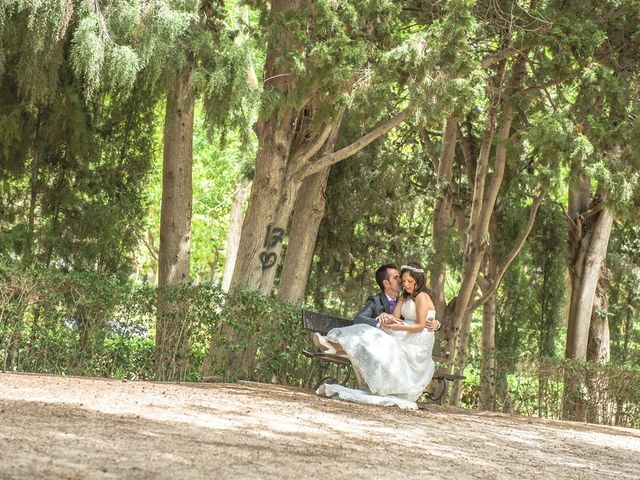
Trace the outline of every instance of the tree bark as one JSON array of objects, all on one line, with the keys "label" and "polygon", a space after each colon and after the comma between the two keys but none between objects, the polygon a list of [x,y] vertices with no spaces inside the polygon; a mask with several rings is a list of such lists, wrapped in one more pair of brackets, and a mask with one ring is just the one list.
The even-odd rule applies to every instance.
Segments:
[{"label": "tree bark", "polygon": [[[481,386],[480,403],[480,409],[492,411],[495,409],[495,353],[496,343],[495,339],[496,323],[496,289],[492,289],[492,292],[487,300],[483,305],[482,330],[481,369],[480,388]],[[496,281],[497,267],[497,262],[495,248],[495,243],[497,240],[497,228],[495,214],[492,218],[490,226],[492,241],[485,254],[485,279],[491,282]]]},{"label": "tree bark", "polygon": [[258,137],[260,145],[256,160],[256,170],[249,200],[249,204],[242,227],[236,264],[231,282],[231,287],[238,285],[267,294],[271,292],[282,244],[299,186],[288,182],[286,171],[295,132],[296,112],[290,108],[286,108],[281,114],[275,113],[260,126]]},{"label": "tree bark", "polygon": [[[432,229],[433,261],[430,274],[430,286],[434,296],[433,300],[435,305],[437,318],[445,320],[446,303],[445,294],[446,266],[446,251],[449,237],[448,233],[453,197],[452,179],[455,154],[455,149],[458,131],[458,123],[456,117],[449,117],[444,128],[441,153],[437,170],[437,181],[438,189],[434,208]],[[449,327],[445,323],[444,328]]]},{"label": "tree bark", "polygon": [[[566,358],[582,361],[588,360],[587,353],[597,287],[600,281],[601,271],[605,261],[609,239],[613,225],[613,217],[603,202],[606,196],[602,193],[591,200],[589,179],[582,176],[574,176],[570,186],[569,198],[570,226],[570,242],[571,262],[569,268],[571,280],[571,296],[567,331]],[[594,414],[588,409],[584,398],[591,386],[593,390],[593,379],[585,378],[566,371],[563,401],[563,418],[583,421]],[[597,319],[594,326],[594,335],[602,342],[606,329],[601,323],[605,320]],[[595,341],[592,347],[594,357],[599,355],[600,347]]]},{"label": "tree bark", "polygon": [[[351,144],[333,153],[322,155],[315,160],[311,160],[325,143],[333,128],[335,120],[325,125],[324,130],[311,140],[302,141],[299,137],[308,137],[308,131],[303,131],[300,126],[306,111],[301,111],[298,117],[288,108],[284,114],[274,116],[271,120],[260,127],[258,137],[261,144],[256,161],[256,171],[249,206],[242,229],[239,254],[231,284],[238,285],[267,294],[272,290],[279,256],[282,248],[282,242],[293,211],[294,203],[303,182],[307,177],[320,172],[358,152],[407,119],[409,114],[408,109],[402,111],[385,121]],[[301,134],[295,137],[297,129]],[[292,149],[295,142],[298,148]]]},{"label": "tree bark", "polygon": [[243,219],[243,212],[246,199],[250,184],[249,180],[243,179],[237,183],[229,218],[229,225],[226,244],[226,256],[222,284],[223,291],[227,292],[230,286],[238,251],[240,237]]},{"label": "tree bark", "polygon": [[189,329],[187,323],[187,306],[171,299],[170,291],[173,286],[189,282],[191,220],[192,212],[192,155],[195,94],[190,84],[191,75],[194,67],[194,60],[190,58],[187,64],[176,80],[167,98],[164,132],[162,205],[161,210],[158,280],[159,285],[156,332],[156,375],[158,380],[171,380],[183,378],[186,372],[186,356],[189,345]]},{"label": "tree bark", "polygon": [[299,192],[291,222],[291,226],[286,254],[284,258],[281,278],[278,288],[278,299],[293,304],[298,304],[303,300],[305,292],[316,240],[320,224],[325,212],[326,202],[324,194],[330,169],[329,167],[325,171],[317,173],[305,179]]},{"label": "tree bark", "polygon": [[[576,239],[579,244],[576,260],[571,267],[572,275],[572,285],[571,302],[567,334],[566,358],[587,361],[587,348],[592,314],[597,285],[599,280],[601,267],[606,257],[608,243],[613,223],[613,218],[606,206],[600,213],[585,235],[580,240]],[[583,221],[577,218],[576,223],[581,225]]]},{"label": "tree bark", "polygon": [[[278,287],[278,298],[283,301],[298,305],[304,298],[315,245],[320,224],[325,213],[326,199],[324,195],[331,167],[309,176],[304,181],[298,193],[292,219],[287,249],[283,264],[280,283]],[[322,155],[333,153],[341,121],[335,123],[335,125],[322,151]]]},{"label": "tree bark", "polygon": [[600,363],[608,363],[610,359],[610,336],[608,318],[609,302],[608,293],[611,281],[611,274],[606,265],[606,261],[603,261],[596,289],[591,318],[587,348],[587,360]]},{"label": "tree bark", "polygon": [[[591,317],[587,350],[587,361],[598,363],[608,363],[610,358],[610,340],[608,318],[608,311],[609,305],[608,292],[612,275],[603,260],[597,285]],[[589,374],[587,380],[587,385],[590,401],[587,410],[587,421],[591,423],[602,423],[607,421],[607,403],[602,396],[607,390],[606,374],[596,371]]]}]

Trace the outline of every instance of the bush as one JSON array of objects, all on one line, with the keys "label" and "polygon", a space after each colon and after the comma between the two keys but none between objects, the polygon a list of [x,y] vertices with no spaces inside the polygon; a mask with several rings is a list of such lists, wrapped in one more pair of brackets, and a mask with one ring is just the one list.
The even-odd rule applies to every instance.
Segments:
[{"label": "bush", "polygon": [[[155,378],[155,333],[157,289],[149,285],[140,285],[115,277],[106,278],[88,274],[64,274],[52,270],[19,268],[0,260],[0,368],[7,370],[151,380]],[[228,294],[209,284],[196,285],[188,284],[172,289],[169,293],[171,301],[189,307],[184,309],[189,335],[185,380],[199,380],[213,372],[225,380],[247,379],[302,387],[310,372],[311,364],[301,351],[310,344],[310,337],[301,327],[301,309],[255,292],[237,289]],[[498,365],[505,365],[505,370],[495,372],[499,400],[497,408],[522,414],[553,418],[576,418],[576,413],[582,411],[584,419],[593,422],[640,428],[640,370],[636,367],[574,362],[549,358],[498,358]],[[239,357],[253,355],[249,362],[251,368],[241,376],[231,374],[226,359],[214,360],[210,353],[213,348],[221,348]],[[463,386],[462,404],[472,408],[477,406],[480,388],[479,372],[470,364],[466,370],[467,380]]]}]

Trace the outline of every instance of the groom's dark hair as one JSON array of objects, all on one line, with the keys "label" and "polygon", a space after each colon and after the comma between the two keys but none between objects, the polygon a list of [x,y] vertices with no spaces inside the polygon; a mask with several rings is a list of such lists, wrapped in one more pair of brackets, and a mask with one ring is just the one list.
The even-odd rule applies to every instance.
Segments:
[{"label": "groom's dark hair", "polygon": [[375,274],[375,278],[377,283],[382,291],[384,291],[383,280],[389,280],[390,276],[387,269],[393,269],[397,270],[397,266],[393,264],[386,264],[381,266],[376,270]]}]

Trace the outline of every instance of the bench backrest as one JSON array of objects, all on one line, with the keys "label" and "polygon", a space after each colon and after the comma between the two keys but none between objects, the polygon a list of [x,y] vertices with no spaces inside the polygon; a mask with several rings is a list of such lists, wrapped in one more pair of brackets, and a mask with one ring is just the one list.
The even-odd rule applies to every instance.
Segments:
[{"label": "bench backrest", "polygon": [[325,335],[330,329],[352,325],[353,321],[339,317],[315,312],[307,310],[302,310],[302,317],[303,329],[314,332],[318,332]]}]

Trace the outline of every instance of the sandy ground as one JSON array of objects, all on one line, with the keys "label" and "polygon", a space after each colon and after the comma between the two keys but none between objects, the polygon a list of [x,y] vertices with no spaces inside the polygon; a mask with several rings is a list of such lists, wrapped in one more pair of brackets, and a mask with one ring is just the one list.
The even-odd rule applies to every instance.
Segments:
[{"label": "sandy ground", "polygon": [[567,479],[640,478],[640,430],[636,430],[454,410],[435,406],[417,412],[388,407],[363,406],[318,397],[307,390],[260,384],[171,384],[0,373],[0,479],[110,479],[323,478],[476,479],[552,478]]}]

